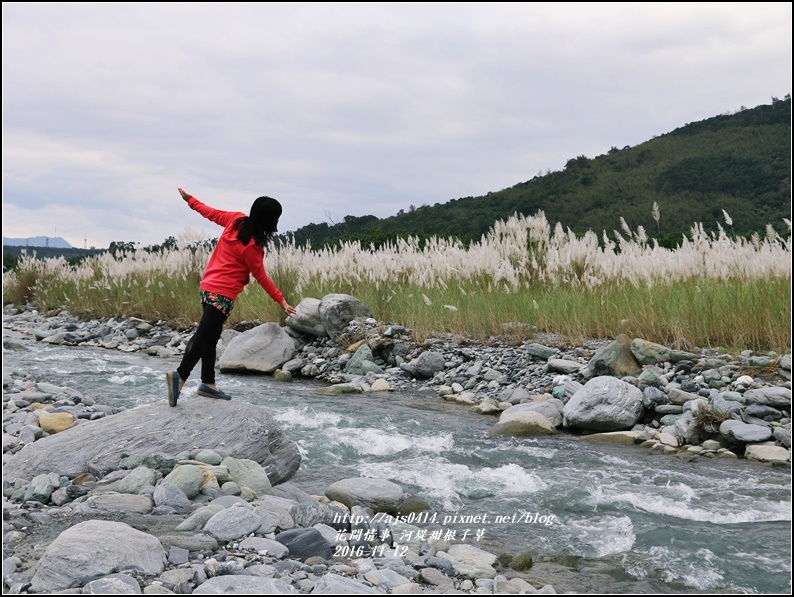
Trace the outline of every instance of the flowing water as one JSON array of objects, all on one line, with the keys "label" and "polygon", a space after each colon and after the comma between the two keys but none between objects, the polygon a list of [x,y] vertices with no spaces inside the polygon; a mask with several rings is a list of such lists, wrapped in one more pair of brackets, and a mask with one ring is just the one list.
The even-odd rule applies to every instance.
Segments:
[{"label": "flowing water", "polygon": [[[702,459],[688,462],[635,446],[613,446],[563,434],[552,437],[524,438],[488,437],[488,430],[495,418],[473,414],[428,392],[398,392],[335,396],[317,395],[318,382],[277,383],[267,376],[219,375],[217,384],[235,398],[266,407],[301,449],[303,463],[291,482],[311,494],[322,494],[330,483],[348,477],[373,477],[391,480],[429,503],[436,521],[428,530],[497,553],[531,552],[537,560],[528,580],[552,584],[559,591],[615,593],[791,593],[791,470],[748,462]],[[4,335],[23,342],[30,350],[3,350],[4,365],[23,369],[40,381],[68,386],[104,404],[122,408],[167,399],[164,374],[179,361],[95,348],[50,346],[4,330]],[[190,408],[197,382],[190,379],[180,399],[180,408]]]}]

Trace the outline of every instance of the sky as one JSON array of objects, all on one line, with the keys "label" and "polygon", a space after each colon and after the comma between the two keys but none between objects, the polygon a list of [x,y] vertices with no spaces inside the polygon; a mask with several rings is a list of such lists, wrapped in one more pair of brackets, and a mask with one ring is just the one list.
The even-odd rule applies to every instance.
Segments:
[{"label": "sky", "polygon": [[221,229],[188,208],[176,190],[180,187],[215,208],[246,213],[260,194],[277,198],[284,208],[278,231],[291,232],[311,223],[338,223],[347,215],[389,217],[400,210],[499,191],[550,171],[562,170],[569,158],[601,156],[613,147],[635,146],[686,124],[772,102],[792,92],[792,4],[788,2],[587,3],[545,2],[300,3],[70,3],[2,2],[3,190],[3,237],[61,236],[76,248],[107,248],[112,241],[156,246],[171,236],[184,241],[218,237]]}]

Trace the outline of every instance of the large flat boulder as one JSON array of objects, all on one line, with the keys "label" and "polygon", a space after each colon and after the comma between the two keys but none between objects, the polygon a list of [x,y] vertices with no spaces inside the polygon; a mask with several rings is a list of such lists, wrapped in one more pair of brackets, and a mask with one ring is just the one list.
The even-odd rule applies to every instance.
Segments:
[{"label": "large flat boulder", "polygon": [[217,449],[234,458],[251,460],[260,464],[266,472],[271,484],[275,485],[291,478],[298,470],[301,460],[297,445],[283,431],[269,412],[264,408],[238,400],[224,401],[200,397],[187,397],[172,409],[166,400],[129,409],[94,421],[86,422],[29,444],[13,455],[4,457],[3,479],[21,478],[32,479],[35,475],[53,472],[72,478],[91,469],[106,472],[118,468],[119,463],[126,455],[159,453],[173,456],[197,448]]}]

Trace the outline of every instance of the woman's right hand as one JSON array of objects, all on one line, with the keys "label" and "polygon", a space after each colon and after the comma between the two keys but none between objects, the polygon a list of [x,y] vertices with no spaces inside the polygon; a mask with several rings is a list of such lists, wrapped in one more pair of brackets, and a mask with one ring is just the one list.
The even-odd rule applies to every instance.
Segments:
[{"label": "woman's right hand", "polygon": [[178,188],[178,190],[183,199],[186,201],[190,198],[191,195],[186,192],[181,188]]},{"label": "woman's right hand", "polygon": [[286,300],[285,300],[280,303],[280,305],[285,312],[288,316],[294,316],[296,313],[296,309],[289,304]]}]

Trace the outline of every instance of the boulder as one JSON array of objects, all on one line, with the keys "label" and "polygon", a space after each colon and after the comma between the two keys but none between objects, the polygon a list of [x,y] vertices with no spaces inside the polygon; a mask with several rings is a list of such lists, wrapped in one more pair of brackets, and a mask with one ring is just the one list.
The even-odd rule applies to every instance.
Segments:
[{"label": "boulder", "polygon": [[597,350],[588,364],[588,369],[596,376],[611,376],[615,377],[636,376],[642,372],[642,368],[631,350],[632,339],[624,334],[620,334],[613,342]]},{"label": "boulder", "polygon": [[[489,435],[531,436],[538,435],[552,435],[556,433],[555,425],[543,412],[530,408],[525,404],[521,404],[509,408],[502,412],[498,421],[489,431]],[[550,405],[556,413],[557,417],[561,420],[561,416],[554,405]]]},{"label": "boulder", "polygon": [[617,431],[629,429],[637,423],[643,412],[643,395],[640,389],[617,378],[601,376],[591,379],[568,400],[563,409],[563,426],[600,431]]},{"label": "boulder", "polygon": [[224,350],[218,362],[218,366],[221,372],[229,372],[272,373],[294,357],[295,353],[295,342],[284,329],[277,322],[268,322],[235,336]]},{"label": "boulder", "polygon": [[306,297],[301,300],[295,308],[296,314],[286,318],[285,324],[296,331],[318,337],[323,337],[328,336],[328,332],[320,316],[319,307],[321,302],[318,298]]},{"label": "boulder", "polygon": [[366,305],[358,299],[352,296],[345,294],[327,294],[320,302],[318,310],[321,321],[330,337],[335,340],[339,339],[340,335],[344,333],[349,323],[359,317],[371,317],[371,313]]},{"label": "boulder", "polygon": [[397,511],[405,496],[402,488],[398,485],[386,480],[370,478],[348,478],[333,483],[326,488],[325,495],[330,499],[340,502],[350,508],[356,505],[372,509],[375,512],[385,512],[389,513]]},{"label": "boulder", "polygon": [[77,524],[61,533],[49,546],[40,559],[31,583],[33,592],[51,592],[68,589],[89,579],[111,574],[122,568],[136,568],[145,574],[159,575],[165,570],[166,554],[159,540],[124,523],[111,521],[90,520]]},{"label": "boulder", "polygon": [[180,400],[176,408],[171,408],[166,400],[137,407],[79,425],[29,444],[13,455],[7,456],[3,466],[4,479],[18,478],[31,479],[35,476],[52,472],[72,478],[92,468],[104,472],[118,469],[121,460],[131,454],[179,454],[196,446],[223,447],[232,457],[257,461],[265,470],[271,483],[275,485],[292,477],[298,470],[301,459],[297,444],[288,437],[266,409],[239,400],[223,401],[208,398],[197,397]]}]

